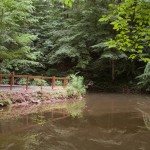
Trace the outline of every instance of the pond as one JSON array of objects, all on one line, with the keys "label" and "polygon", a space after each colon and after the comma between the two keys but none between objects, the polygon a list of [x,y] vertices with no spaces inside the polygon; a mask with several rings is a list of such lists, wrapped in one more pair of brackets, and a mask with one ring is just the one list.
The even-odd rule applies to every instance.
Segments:
[{"label": "pond", "polygon": [[94,93],[92,94],[87,94],[85,101],[77,101],[66,104],[61,104],[55,105],[49,104],[25,106],[20,106],[12,108],[0,109],[0,150],[146,150],[150,149],[150,141],[149,143],[150,135],[150,97],[146,95],[139,95],[117,94]]}]

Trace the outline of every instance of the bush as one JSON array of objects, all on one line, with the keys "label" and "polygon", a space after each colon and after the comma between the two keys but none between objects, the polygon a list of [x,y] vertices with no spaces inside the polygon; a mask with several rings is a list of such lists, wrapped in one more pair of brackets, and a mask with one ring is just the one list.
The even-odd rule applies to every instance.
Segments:
[{"label": "bush", "polygon": [[150,61],[149,64],[148,62],[146,66],[143,74],[137,77],[137,79],[139,79],[138,85],[140,86],[138,87],[148,90],[150,90]]},{"label": "bush", "polygon": [[82,76],[70,75],[71,82],[67,85],[67,95],[70,96],[81,96],[85,95],[86,91],[85,85],[83,83],[84,78]]},{"label": "bush", "polygon": [[58,80],[56,80],[55,85],[58,86],[62,86],[63,85],[62,81]]},{"label": "bush", "polygon": [[9,84],[10,83],[10,79],[8,78],[4,79],[2,79],[2,84]]},{"label": "bush", "polygon": [[7,106],[11,104],[12,104],[9,94],[8,94],[4,92],[0,92],[0,106]]},{"label": "bush", "polygon": [[42,79],[34,79],[32,83],[32,85],[39,86],[48,86],[48,85],[47,81],[46,81]]},{"label": "bush", "polygon": [[10,98],[6,98],[8,99],[2,100],[0,102],[0,106],[7,106],[13,103],[11,102]]},{"label": "bush", "polygon": [[19,85],[26,85],[26,83],[27,79],[25,78],[23,78],[21,79],[17,82]]},{"label": "bush", "polygon": [[85,100],[78,100],[76,101],[72,102],[74,103],[69,103],[67,104],[67,108],[66,108],[68,113],[73,117],[78,117],[79,118],[83,116],[83,113],[86,106]]}]

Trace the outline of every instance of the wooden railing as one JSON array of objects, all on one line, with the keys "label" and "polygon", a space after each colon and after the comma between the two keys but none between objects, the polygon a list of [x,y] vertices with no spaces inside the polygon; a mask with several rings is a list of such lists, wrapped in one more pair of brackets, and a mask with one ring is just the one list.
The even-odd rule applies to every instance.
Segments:
[{"label": "wooden railing", "polygon": [[[53,90],[56,85],[55,83],[57,79],[58,80],[59,80],[63,81],[63,85],[61,85],[65,88],[67,84],[67,81],[69,81],[69,78],[65,77],[54,77],[56,76],[50,77],[41,75],[41,76],[24,75],[17,75],[13,72],[10,74],[0,74],[0,88],[2,85],[4,86],[4,84],[3,84],[2,83],[2,79],[5,78],[10,78],[10,90],[12,90],[12,89],[15,84],[15,78],[25,78],[26,80],[26,90],[28,90],[29,84],[29,80],[32,79],[48,79],[52,82],[51,83],[52,88]],[[41,83],[41,89],[43,85]]]}]

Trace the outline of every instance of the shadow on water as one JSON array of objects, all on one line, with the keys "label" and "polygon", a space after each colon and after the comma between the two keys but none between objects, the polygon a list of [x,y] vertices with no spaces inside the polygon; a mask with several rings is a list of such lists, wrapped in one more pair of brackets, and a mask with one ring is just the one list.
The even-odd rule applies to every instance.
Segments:
[{"label": "shadow on water", "polygon": [[[135,150],[149,150],[150,146],[149,140],[150,138],[150,132],[146,126],[149,122],[149,118],[141,112],[145,112],[150,108],[147,104],[150,99],[150,97],[143,95],[136,95],[114,94],[91,94],[87,95],[85,101],[76,101],[69,103],[65,104],[51,105],[46,105],[48,104],[38,106],[36,105],[26,106],[15,108],[10,108],[7,110],[0,111],[0,150],[67,150]],[[147,108],[142,105],[138,104],[146,104]]]}]

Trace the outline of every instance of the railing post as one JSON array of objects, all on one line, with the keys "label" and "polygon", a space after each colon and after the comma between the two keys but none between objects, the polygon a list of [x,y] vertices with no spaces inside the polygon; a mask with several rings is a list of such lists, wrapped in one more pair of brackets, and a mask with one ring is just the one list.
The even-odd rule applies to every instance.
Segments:
[{"label": "railing post", "polygon": [[28,90],[29,77],[30,76],[27,76],[26,83],[26,90]]},{"label": "railing post", "polygon": [[41,77],[41,92],[42,94],[43,86],[42,84],[44,84],[42,82],[43,78],[43,74]]},{"label": "railing post", "polygon": [[12,72],[11,77],[10,89],[11,91],[14,84],[14,72]]},{"label": "railing post", "polygon": [[2,83],[2,74],[0,74],[0,86]]},{"label": "railing post", "polygon": [[63,81],[63,87],[66,88],[66,85],[67,81],[66,76]]},{"label": "railing post", "polygon": [[70,83],[71,85],[71,79],[69,78],[67,80],[69,85]]},{"label": "railing post", "polygon": [[55,83],[55,76],[53,76],[52,79],[52,89],[54,89]]},{"label": "railing post", "polygon": [[15,74],[16,73],[12,72],[12,85],[14,85],[14,78]]}]

